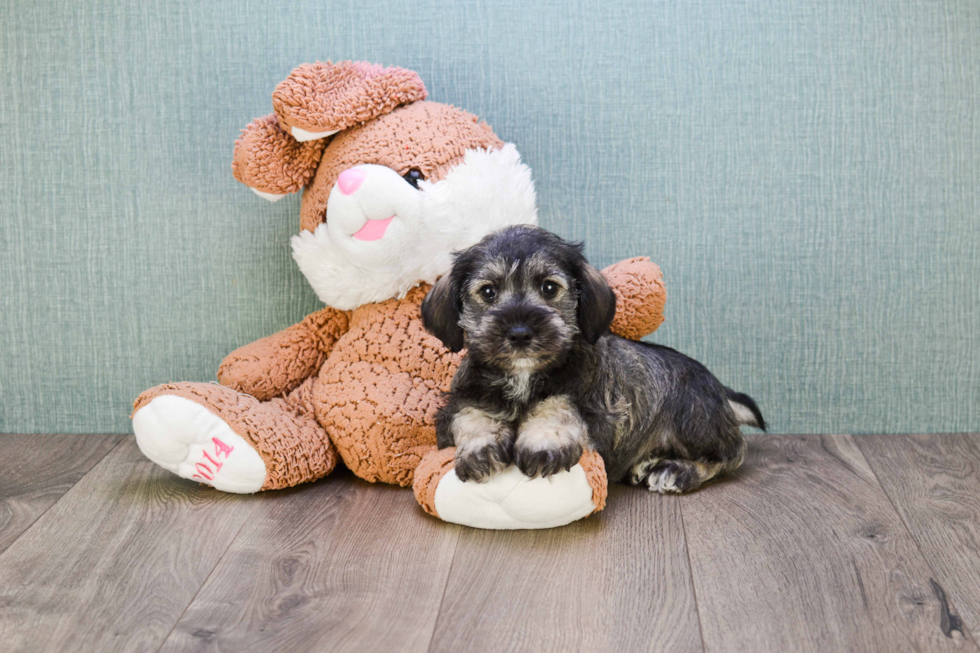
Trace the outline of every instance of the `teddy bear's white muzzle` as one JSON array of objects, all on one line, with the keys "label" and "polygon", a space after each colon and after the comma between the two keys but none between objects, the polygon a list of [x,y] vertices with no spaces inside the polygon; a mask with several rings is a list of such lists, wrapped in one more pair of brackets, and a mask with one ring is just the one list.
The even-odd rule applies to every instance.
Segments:
[{"label": "teddy bear's white muzzle", "polygon": [[327,210],[327,226],[334,238],[349,238],[368,243],[381,240],[390,234],[393,223],[399,221],[413,227],[418,221],[420,202],[419,192],[392,169],[382,165],[364,164],[347,169],[341,173],[328,199]]}]

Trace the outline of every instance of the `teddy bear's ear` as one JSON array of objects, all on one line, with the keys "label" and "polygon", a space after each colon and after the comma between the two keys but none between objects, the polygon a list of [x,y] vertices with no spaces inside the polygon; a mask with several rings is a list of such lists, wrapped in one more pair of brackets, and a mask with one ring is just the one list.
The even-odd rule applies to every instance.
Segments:
[{"label": "teddy bear's ear", "polygon": [[396,67],[385,67],[365,62],[344,61],[334,64],[328,61],[302,65],[293,70],[289,77],[278,85],[273,94],[273,106],[281,127],[298,141],[303,142],[320,139],[352,126],[385,114],[402,105],[425,99],[428,93],[416,72]]},{"label": "teddy bear's ear", "polygon": [[280,199],[287,194],[298,192],[307,184],[314,174],[328,140],[319,140],[306,143],[299,142],[281,129],[276,114],[271,114],[255,120],[245,128],[235,145],[232,167],[235,178],[248,186],[263,198],[273,201]]}]

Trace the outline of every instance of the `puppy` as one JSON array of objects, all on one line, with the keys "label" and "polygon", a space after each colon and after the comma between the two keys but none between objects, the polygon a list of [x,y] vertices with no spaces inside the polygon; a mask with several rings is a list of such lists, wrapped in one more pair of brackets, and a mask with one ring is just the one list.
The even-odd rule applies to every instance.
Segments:
[{"label": "puppy", "polygon": [[764,418],[752,398],[724,387],[703,365],[670,348],[620,338],[608,332],[615,313],[615,296],[600,272],[586,262],[581,247],[533,226],[516,226],[491,234],[472,247],[456,254],[451,272],[438,281],[420,306],[425,327],[453,351],[468,350],[454,378],[448,400],[437,416],[438,447],[456,446],[455,472],[462,481],[484,481],[513,462],[527,477],[548,476],[572,468],[587,447],[602,455],[610,482],[628,481],[661,493],[690,491],[741,464],[747,447],[738,427],[744,423],[765,430]]}]

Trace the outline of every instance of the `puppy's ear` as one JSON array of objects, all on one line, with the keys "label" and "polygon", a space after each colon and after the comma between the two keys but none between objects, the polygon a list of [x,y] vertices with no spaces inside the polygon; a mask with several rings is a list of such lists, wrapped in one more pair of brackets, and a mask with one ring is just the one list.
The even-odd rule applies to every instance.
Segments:
[{"label": "puppy's ear", "polygon": [[421,312],[425,328],[439,339],[453,352],[458,352],[464,347],[464,332],[459,323],[461,307],[458,292],[459,284],[452,273],[447,273],[438,281],[426,296],[421,305]]},{"label": "puppy's ear", "polygon": [[579,294],[577,309],[577,316],[579,329],[586,341],[593,344],[608,330],[614,318],[616,310],[616,302],[615,295],[605,278],[598,270],[583,260],[579,265],[577,277]]}]

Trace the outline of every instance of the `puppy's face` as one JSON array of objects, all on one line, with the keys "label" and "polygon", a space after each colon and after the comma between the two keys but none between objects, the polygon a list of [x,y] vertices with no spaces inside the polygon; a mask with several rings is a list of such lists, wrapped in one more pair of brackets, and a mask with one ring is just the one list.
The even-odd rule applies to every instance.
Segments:
[{"label": "puppy's face", "polygon": [[463,282],[461,290],[462,306],[459,323],[465,333],[465,342],[471,356],[489,365],[508,371],[535,371],[551,363],[570,349],[575,335],[579,332],[576,315],[577,297],[575,282],[554,252],[544,248],[524,260],[508,256],[506,252],[475,262],[475,268]]},{"label": "puppy's face", "polygon": [[568,243],[551,233],[534,227],[510,227],[489,236],[475,246],[458,254],[451,272],[438,282],[423,304],[422,314],[427,328],[456,352],[465,344],[471,356],[487,365],[509,372],[533,372],[548,366],[569,351],[579,338],[592,344],[607,330],[615,312],[615,297],[602,275],[584,259],[579,245]]}]

